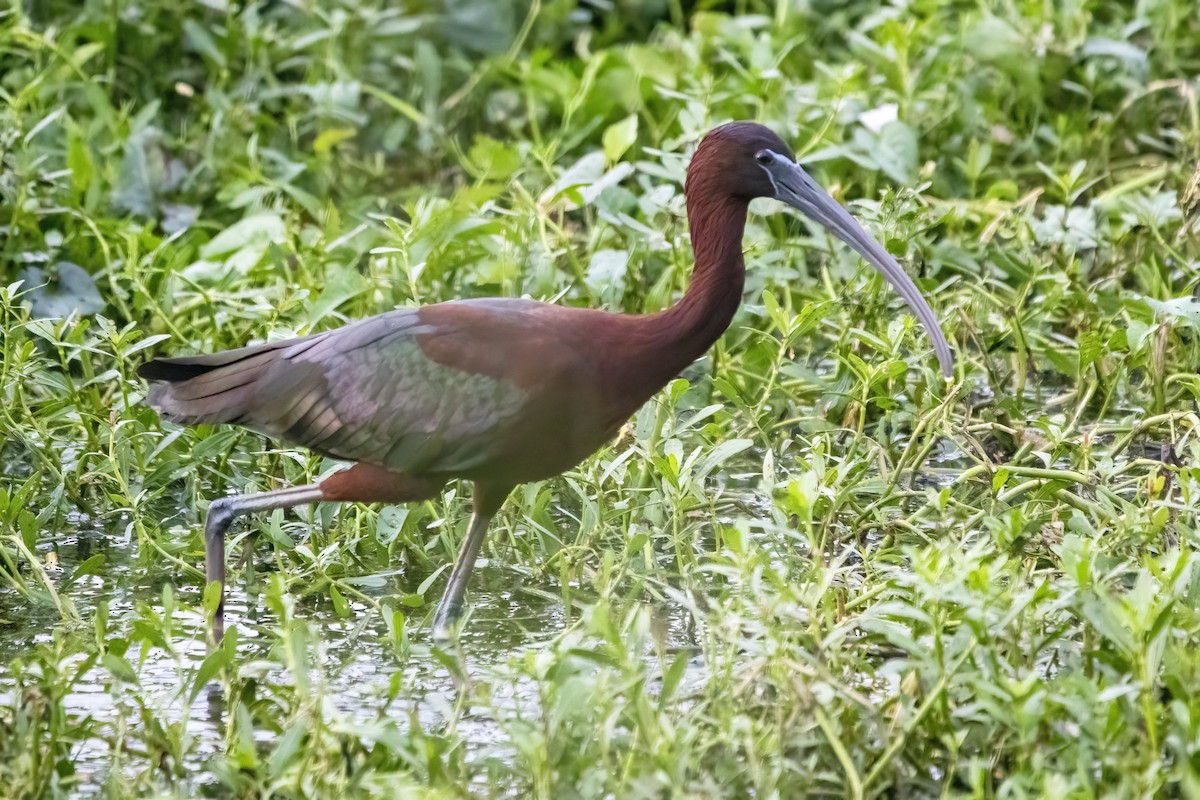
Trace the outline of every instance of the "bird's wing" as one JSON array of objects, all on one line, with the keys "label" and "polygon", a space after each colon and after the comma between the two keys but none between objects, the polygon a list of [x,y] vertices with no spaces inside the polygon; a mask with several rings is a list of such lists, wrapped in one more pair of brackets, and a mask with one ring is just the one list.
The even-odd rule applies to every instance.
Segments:
[{"label": "bird's wing", "polygon": [[422,319],[421,311],[399,311],[378,315],[327,333],[205,356],[153,361],[139,372],[146,378],[165,381],[152,388],[148,402],[169,418],[183,423],[214,422],[237,423],[336,458],[372,463],[400,473],[465,471],[488,459],[506,420],[519,415],[527,400],[525,392],[509,379],[448,365],[430,357],[422,347],[422,341],[455,339],[453,315],[444,315],[434,324]]}]

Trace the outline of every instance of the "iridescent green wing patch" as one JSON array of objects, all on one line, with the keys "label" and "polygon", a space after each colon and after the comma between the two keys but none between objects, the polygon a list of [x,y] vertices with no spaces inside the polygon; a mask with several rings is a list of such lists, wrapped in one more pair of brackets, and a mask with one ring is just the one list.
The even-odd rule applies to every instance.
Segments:
[{"label": "iridescent green wing patch", "polygon": [[243,424],[334,457],[377,464],[398,472],[458,471],[475,467],[491,457],[503,423],[521,411],[527,396],[510,381],[460,370],[431,360],[422,352],[417,336],[430,331],[418,321],[415,311],[385,314],[297,344],[267,370],[256,392],[260,402]]}]

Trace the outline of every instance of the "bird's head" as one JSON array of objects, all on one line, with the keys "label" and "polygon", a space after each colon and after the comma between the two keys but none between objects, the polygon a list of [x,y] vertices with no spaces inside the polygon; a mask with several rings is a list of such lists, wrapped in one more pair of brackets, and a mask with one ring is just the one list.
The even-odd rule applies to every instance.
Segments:
[{"label": "bird's head", "polygon": [[798,165],[790,148],[770,129],[753,122],[733,122],[718,127],[709,132],[698,146],[688,170],[686,192],[691,203],[701,195],[721,194],[726,197],[746,202],[757,197],[773,198],[793,207],[843,241],[882,274],[904,299],[928,332],[943,372],[948,378],[953,376],[953,354],[934,313],[920,291],[892,256],[835,200]]}]

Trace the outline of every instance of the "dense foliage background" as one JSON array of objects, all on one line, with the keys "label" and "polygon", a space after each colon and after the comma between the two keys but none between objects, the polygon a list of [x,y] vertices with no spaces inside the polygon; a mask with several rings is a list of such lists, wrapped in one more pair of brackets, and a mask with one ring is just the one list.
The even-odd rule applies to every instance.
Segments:
[{"label": "dense foliage background", "polygon": [[[1200,796],[1200,570],[1197,566],[1200,280],[1194,209],[1200,201],[1200,17],[1192,0],[941,0],[752,2],[261,0],[32,0],[0,11],[0,759],[4,797],[72,796],[1055,797]],[[929,294],[961,356],[957,385],[943,386],[925,339],[892,293],[855,256],[774,203],[756,204],[746,241],[749,277],[743,310],[720,344],[639,414],[622,438],[562,478],[518,489],[494,529],[463,644],[469,683],[456,691],[452,663],[430,648],[425,629],[469,515],[469,486],[450,486],[441,501],[404,508],[325,507],[251,520],[237,529],[229,637],[211,654],[204,645],[199,523],[207,503],[225,492],[307,482],[336,466],[240,430],[163,426],[132,372],[150,353],[204,351],[336,326],[348,318],[455,297],[510,294],[625,311],[659,310],[680,294],[691,268],[681,183],[690,148],[710,126],[738,117],[769,123],[908,267]]]}]

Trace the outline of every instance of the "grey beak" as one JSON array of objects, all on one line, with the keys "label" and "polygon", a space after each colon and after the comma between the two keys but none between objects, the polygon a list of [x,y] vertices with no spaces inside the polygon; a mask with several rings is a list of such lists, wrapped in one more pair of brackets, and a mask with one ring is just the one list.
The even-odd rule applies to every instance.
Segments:
[{"label": "grey beak", "polygon": [[774,184],[777,199],[794,207],[847,244],[881,273],[903,298],[927,331],[944,375],[948,378],[953,378],[954,357],[936,316],[921,292],[892,256],[839,204],[798,165],[786,157],[764,149],[755,156]]}]

